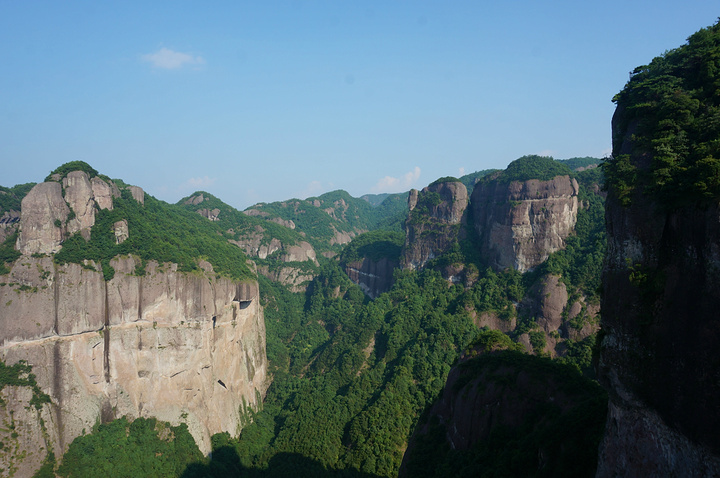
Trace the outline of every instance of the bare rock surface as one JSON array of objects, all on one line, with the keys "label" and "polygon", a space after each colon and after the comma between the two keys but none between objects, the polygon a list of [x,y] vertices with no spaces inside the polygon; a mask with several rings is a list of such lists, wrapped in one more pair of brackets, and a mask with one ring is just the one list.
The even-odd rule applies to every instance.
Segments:
[{"label": "bare rock surface", "polygon": [[46,182],[35,185],[22,201],[20,220],[20,233],[15,247],[24,254],[51,254],[59,251],[65,237],[64,230],[64,225],[70,210],[62,195],[62,185],[57,182]]},{"label": "bare rock surface", "polygon": [[20,211],[12,210],[5,212],[0,218],[0,244],[2,244],[8,237],[13,235],[17,230],[19,225],[20,219]]},{"label": "bare rock surface", "polygon": [[113,198],[120,197],[120,192],[116,184],[112,182],[109,184],[97,176],[90,179],[94,199],[99,208],[102,209],[113,210]]},{"label": "bare rock surface", "polygon": [[94,193],[88,175],[83,171],[71,171],[63,180],[64,198],[71,210],[74,214],[74,218],[67,220],[67,233],[71,235],[76,232],[80,231],[87,241],[90,237],[90,228],[95,224],[96,203],[94,199]]},{"label": "bare rock surface", "polygon": [[317,266],[317,260],[315,251],[311,245],[307,242],[303,241],[298,244],[284,247],[284,253],[282,259],[285,262],[298,262],[313,261]]},{"label": "bare rock surface", "polygon": [[386,258],[381,258],[376,261],[366,257],[361,260],[348,263],[345,267],[345,271],[351,281],[360,286],[365,294],[374,299],[384,292],[389,291],[392,285],[393,272],[399,265],[398,261]]},{"label": "bare rock surface", "polygon": [[532,269],[546,260],[550,254],[565,247],[565,240],[573,231],[577,219],[579,186],[575,179],[565,176],[559,176],[548,181],[530,180],[522,182],[516,181],[505,183],[496,180],[485,183],[479,183],[474,189],[471,201],[475,220],[475,227],[481,239],[481,250],[484,255],[490,258],[492,266],[499,270],[511,268],[524,272]]},{"label": "bare rock surface", "polygon": [[142,204],[144,204],[144,190],[141,188],[137,186],[128,186],[127,188],[131,193],[132,197],[138,202]]},{"label": "bare rock surface", "polygon": [[462,234],[461,226],[465,220],[465,211],[468,205],[468,195],[466,186],[459,181],[436,182],[419,192],[411,190],[408,201],[410,208],[409,218],[406,222],[406,239],[401,261],[402,267],[406,269],[420,269],[429,261],[446,251]]},{"label": "bare rock surface", "polygon": [[[14,265],[9,275],[0,277],[0,299],[5,306],[0,309],[0,356],[8,365],[24,359],[31,364],[40,389],[51,397],[53,403],[43,408],[48,442],[58,457],[76,436],[91,429],[98,419],[103,422],[126,415],[132,418],[153,416],[176,425],[185,421],[202,452],[209,453],[211,434],[225,431],[237,435],[242,427],[241,415],[246,407],[259,408],[266,389],[265,329],[257,282],[241,283],[217,277],[210,267],[197,274],[179,273],[175,264],[148,263],[143,276],[135,275],[139,261],[132,257],[119,257],[110,262],[116,275],[107,283],[91,262],[85,267],[76,264],[54,265],[51,257],[22,256]],[[34,423],[29,433],[36,433],[40,424],[34,408],[30,407],[23,412],[15,412],[15,419]],[[40,463],[45,452],[29,453],[39,447],[33,434],[23,446],[35,464]]]}]

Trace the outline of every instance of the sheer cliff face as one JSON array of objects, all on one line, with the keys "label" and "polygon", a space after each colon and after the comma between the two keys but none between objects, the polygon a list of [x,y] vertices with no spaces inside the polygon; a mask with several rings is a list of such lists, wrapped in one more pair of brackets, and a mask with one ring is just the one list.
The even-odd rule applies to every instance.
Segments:
[{"label": "sheer cliff face", "polygon": [[[605,335],[602,344],[599,376],[610,395],[606,435],[600,450],[599,476],[714,476],[720,473],[720,416],[717,412],[720,395],[718,350],[720,346],[720,286],[720,209],[716,203],[701,209],[688,206],[673,210],[664,209],[637,188],[628,207],[623,207],[613,193],[609,194],[606,206],[606,221],[608,229],[608,251],[603,279],[602,325]],[[620,107],[613,118],[614,137],[621,136],[616,153],[631,154],[631,162],[641,170],[649,167],[651,156],[636,153],[631,142],[632,123],[624,133],[617,130],[624,114]]]},{"label": "sheer cliff face", "polygon": [[481,250],[484,255],[496,269],[513,268],[521,272],[530,270],[545,261],[551,253],[564,248],[565,244],[564,240],[572,233],[577,219],[579,187],[575,179],[565,176],[559,176],[549,181],[530,180],[523,182],[515,181],[508,183],[493,181],[478,184],[474,189],[471,201],[475,227],[481,241]]},{"label": "sheer cliff face", "polygon": [[409,217],[406,223],[406,240],[401,261],[403,269],[420,269],[430,260],[440,255],[456,242],[461,232],[461,226],[465,221],[465,211],[468,205],[468,196],[466,187],[462,183],[453,181],[432,184],[421,191],[411,190],[408,201],[410,210]]},{"label": "sheer cliff face", "polygon": [[366,257],[361,260],[348,263],[345,267],[345,271],[349,278],[356,284],[360,286],[365,294],[374,299],[383,293],[389,291],[392,285],[393,272],[398,266],[397,260],[382,258],[376,261]]},{"label": "sheer cliff face", "polygon": [[[88,212],[80,215],[80,207],[73,205],[76,217],[68,220],[62,206],[68,207],[58,182],[37,185],[23,202],[19,247],[25,254],[15,262],[9,274],[0,278],[0,356],[8,365],[24,359],[31,364],[40,389],[53,400],[36,413],[33,407],[15,411],[13,420],[22,422],[28,430],[27,456],[43,454],[50,446],[58,457],[76,436],[90,431],[95,423],[125,416],[152,416],[176,424],[186,422],[202,452],[210,452],[210,435],[224,431],[236,434],[241,430],[247,407],[259,408],[266,388],[265,328],[256,282],[241,283],[217,276],[209,263],[201,261],[202,273],[179,273],[175,264],[147,263],[144,276],[135,275],[139,262],[132,257],[117,257],[110,262],[115,271],[114,278],[106,282],[96,263],[56,265],[51,257],[32,253],[56,251],[67,228],[89,231]],[[91,188],[79,202],[102,204],[102,197]],[[134,198],[144,199],[138,187]],[[62,222],[61,227],[54,227],[55,218]],[[0,455],[0,464],[10,458]],[[45,438],[38,444],[37,435]],[[77,218],[77,226],[69,225]]]}]

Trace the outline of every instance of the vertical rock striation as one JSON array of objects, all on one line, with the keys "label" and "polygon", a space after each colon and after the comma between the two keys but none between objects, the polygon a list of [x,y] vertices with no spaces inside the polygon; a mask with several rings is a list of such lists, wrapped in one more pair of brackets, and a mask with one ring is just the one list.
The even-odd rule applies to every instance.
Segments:
[{"label": "vertical rock striation", "polygon": [[210,452],[210,435],[221,431],[239,434],[247,407],[259,408],[266,386],[265,328],[256,283],[238,283],[216,276],[211,268],[201,274],[178,273],[174,264],[148,263],[144,277],[135,275],[136,258],[114,258],[115,278],[105,283],[102,273],[74,264],[55,266],[49,257],[36,258],[23,256],[2,280],[0,299],[5,305],[0,311],[0,355],[7,364],[23,360],[31,364],[41,390],[50,395],[52,403],[50,420],[44,420],[48,428],[48,443],[61,454],[75,437],[91,429],[98,419],[104,422],[121,416],[144,417],[152,416],[176,424],[186,421],[202,452]]},{"label": "vertical rock striation", "polygon": [[478,183],[473,191],[471,202],[475,228],[481,240],[481,252],[496,269],[514,268],[522,273],[532,269],[546,260],[550,254],[565,247],[565,240],[573,231],[577,219],[579,186],[576,180],[567,176],[558,176],[548,181],[532,180],[506,182],[495,180]]},{"label": "vertical rock striation", "polygon": [[[52,403],[33,408],[26,388],[9,387],[0,394],[0,425],[22,424],[23,434],[12,438],[12,447],[0,449],[0,468],[14,469],[26,477],[39,467],[50,450],[60,457],[75,437],[90,431],[95,424],[121,417],[153,417],[176,424],[185,422],[201,450],[209,453],[211,435],[222,432],[238,435],[250,409],[259,409],[266,389],[265,329],[257,282],[239,282],[219,276],[207,261],[199,261],[200,271],[182,274],[172,263],[144,262],[133,256],[119,256],[110,261],[115,276],[106,282],[99,264],[86,260],[84,264],[56,265],[51,255],[59,251],[66,236],[78,232],[88,239],[99,208],[112,209],[112,198],[120,195],[117,186],[76,170],[57,180],[36,185],[23,200],[17,249],[23,254],[0,280],[0,358],[9,365],[23,360],[32,366],[40,391],[50,396]],[[118,244],[132,234],[124,220],[113,225]],[[129,187],[132,197],[142,204],[145,195],[140,187]],[[293,255],[315,259],[306,249],[292,250]]]}]

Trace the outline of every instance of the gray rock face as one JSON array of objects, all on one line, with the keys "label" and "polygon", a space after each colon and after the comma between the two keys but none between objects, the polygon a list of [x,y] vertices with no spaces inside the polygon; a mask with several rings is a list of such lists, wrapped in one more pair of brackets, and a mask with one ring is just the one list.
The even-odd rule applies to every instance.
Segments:
[{"label": "gray rock face", "polygon": [[120,244],[129,238],[129,229],[127,221],[123,219],[123,220],[118,221],[113,224],[113,230],[116,240],[116,244]]},{"label": "gray rock face", "polygon": [[638,404],[621,404],[610,400],[604,438],[600,445],[597,477],[627,477],[670,476],[709,477],[718,476],[717,472],[720,468],[720,459],[708,448],[693,442],[682,434],[668,426],[662,418],[652,410]]},{"label": "gray rock face", "polygon": [[120,197],[120,191],[115,183],[108,183],[98,177],[93,177],[90,181],[95,202],[100,209],[104,209],[113,210],[113,198]]},{"label": "gray rock face", "polygon": [[74,218],[67,220],[66,229],[69,236],[79,231],[87,241],[90,237],[90,229],[95,223],[96,204],[93,189],[86,173],[82,171],[74,171],[69,173],[63,180],[64,198],[71,210],[74,214]]},{"label": "gray rock face", "polygon": [[576,181],[568,176],[559,176],[549,181],[530,180],[523,182],[516,181],[508,183],[493,181],[486,183],[480,183],[475,187],[471,200],[476,230],[481,240],[482,253],[490,259],[492,265],[497,269],[513,268],[523,273],[532,269],[546,260],[550,254],[565,247],[565,240],[573,231],[577,219],[579,186]]},{"label": "gray rock face", "polygon": [[292,266],[276,267],[270,270],[269,266],[260,266],[258,269],[258,273],[272,280],[289,287],[292,292],[305,292],[310,281],[314,280],[314,275]]},{"label": "gray rock face", "polygon": [[144,190],[141,188],[137,186],[128,186],[128,188],[127,188],[131,193],[132,197],[138,202],[142,204],[144,204]]},{"label": "gray rock face", "polygon": [[212,221],[220,221],[219,216],[221,211],[217,208],[211,210],[207,208],[202,208],[204,209],[198,209],[196,212],[202,216]]},{"label": "gray rock face", "polygon": [[[62,185],[54,181],[37,184],[22,201],[19,226],[21,232],[15,247],[24,254],[52,254],[60,251],[63,240],[79,231],[86,240],[90,240],[90,229],[95,223],[95,216],[98,209],[113,209],[113,197],[120,197],[120,191],[114,183],[109,184],[97,176],[90,180],[84,171],[71,171],[62,181]],[[137,201],[144,202],[144,194],[141,188],[130,186],[129,188]]]},{"label": "gray rock face", "polygon": [[[52,397],[52,405],[45,405],[41,411],[47,431],[47,439],[58,457],[75,437],[91,429],[97,420],[106,421],[126,415],[133,417],[155,417],[176,424],[185,421],[203,453],[210,452],[210,435],[223,431],[236,435],[242,427],[241,412],[248,406],[259,409],[266,387],[265,330],[257,283],[240,283],[217,277],[208,263],[203,273],[181,274],[173,264],[148,263],[145,276],[134,275],[138,262],[132,257],[116,258],[110,263],[116,272],[112,280],[105,282],[101,272],[73,264],[57,267],[50,258],[24,256],[15,263],[9,275],[0,277],[0,300],[4,305],[0,310],[0,356],[8,365],[24,359],[31,364],[41,390]],[[15,420],[24,420],[35,432],[41,426],[34,408],[15,412]],[[35,451],[39,442],[28,438]]]},{"label": "gray rock face", "polygon": [[360,286],[365,294],[374,299],[384,292],[389,291],[392,285],[392,281],[394,269],[399,266],[398,261],[385,258],[374,261],[366,257],[359,261],[348,263],[345,267],[345,271],[351,281]]},{"label": "gray rock face", "polygon": [[410,191],[408,202],[410,209],[409,217],[406,223],[406,239],[401,261],[402,267],[406,269],[416,269],[421,268],[430,260],[445,252],[462,234],[461,226],[464,222],[464,214],[468,204],[467,188],[461,182],[451,181],[431,184],[418,193],[415,189]]},{"label": "gray rock face", "polygon": [[64,225],[70,210],[62,195],[62,185],[56,182],[38,183],[23,199],[21,204],[20,231],[16,248],[24,254],[38,253],[43,254],[51,254],[59,251],[65,237],[64,230]]},{"label": "gray rock face", "polygon": [[303,241],[298,244],[284,247],[284,253],[282,259],[285,262],[299,262],[312,261],[317,265],[316,253],[312,246],[307,242]]}]

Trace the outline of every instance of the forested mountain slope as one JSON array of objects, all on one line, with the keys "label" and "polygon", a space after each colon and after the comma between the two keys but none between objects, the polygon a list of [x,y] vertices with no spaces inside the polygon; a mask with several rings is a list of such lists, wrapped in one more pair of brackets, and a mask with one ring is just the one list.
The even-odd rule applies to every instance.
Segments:
[{"label": "forested mountain slope", "polygon": [[[452,365],[481,334],[484,326],[508,332],[504,337],[526,352],[556,357],[581,381],[580,370],[590,373],[591,350],[597,328],[597,286],[604,245],[602,221],[603,199],[598,187],[599,170],[575,173],[547,158],[526,158],[513,166],[555,178],[554,167],[578,183],[578,229],[566,238],[567,248],[550,254],[549,259],[525,274],[513,269],[494,271],[483,257],[471,218],[465,217],[466,208],[453,209],[457,189],[466,187],[454,178],[441,178],[424,191],[410,194],[410,219],[429,231],[410,240],[391,232],[366,233],[353,240],[339,257],[344,271],[333,261],[327,264],[308,290],[307,295],[293,294],[269,281],[261,281],[268,332],[268,355],[274,379],[262,409],[238,439],[226,436],[217,442],[229,464],[218,458],[197,474],[229,466],[247,473],[253,470],[266,476],[281,476],[291,468],[302,476],[310,476],[322,466],[329,474],[354,471],[372,476],[396,476],[410,433],[424,411],[439,396]],[[390,288],[369,301],[344,272],[361,260],[396,265]],[[436,232],[433,220],[454,217],[455,225],[440,232],[446,240],[422,266],[406,271],[399,266],[403,251]],[[603,406],[590,413],[593,423],[603,423]],[[594,452],[582,466],[594,470]],[[596,397],[603,403],[603,393],[595,388]]]},{"label": "forested mountain slope", "polygon": [[[527,272],[498,268],[482,251],[471,200],[465,191],[460,207],[457,196],[468,188],[459,180],[445,177],[410,195],[390,195],[377,207],[339,191],[304,201],[294,200],[238,211],[206,192],[196,192],[172,206],[156,200],[138,188],[100,175],[86,163],[70,163],[59,168],[27,198],[27,220],[7,225],[12,236],[3,245],[6,272],[18,278],[21,254],[32,255],[58,269],[74,263],[98,276],[97,290],[108,288],[108,299],[97,303],[100,311],[107,302],[108,321],[90,319],[88,332],[110,339],[109,351],[123,321],[159,330],[197,323],[202,333],[217,335],[219,325],[236,327],[236,311],[225,323],[217,307],[264,306],[269,379],[273,380],[261,411],[257,397],[248,398],[235,419],[246,430],[238,437],[240,426],[212,438],[212,447],[228,451],[187,469],[190,476],[233,467],[279,477],[297,461],[309,475],[318,468],[390,477],[397,473],[409,435],[421,414],[439,395],[451,366],[486,327],[502,330],[524,351],[558,358],[588,373],[590,350],[594,340],[596,287],[590,278],[603,245],[597,222],[602,206],[597,171],[574,172],[549,158],[525,157],[490,177],[482,172],[462,178],[476,184],[513,184],[509,174],[524,174],[522,181],[538,181],[561,173],[575,184],[577,230],[562,238],[567,248],[549,252],[549,259]],[[252,282],[257,268],[261,294],[251,287],[229,297],[227,305],[213,304],[209,314],[187,305],[170,319],[162,313],[150,320],[152,282],[167,283],[168,272],[208,278],[210,282],[181,294],[196,303],[209,285],[215,298],[222,278]],[[140,410],[120,407],[102,419],[155,415],[174,424],[187,423],[197,440],[195,415],[157,413],[144,403]],[[60,473],[90,473],[93,465],[78,449],[86,439],[77,439]],[[372,301],[351,281],[369,265],[384,282],[365,288]],[[102,360],[112,382],[124,358],[113,351]],[[257,375],[261,362],[241,354],[222,367],[253,363],[249,377]],[[44,385],[45,375],[39,374],[41,387],[60,409],[70,401]],[[403,259],[416,249],[426,256],[411,270],[402,270]],[[115,430],[96,428],[98,454]],[[146,349],[147,331],[140,342],[129,341],[128,357]],[[168,346],[159,335],[147,352],[160,355]],[[140,425],[126,429],[151,441],[158,439]],[[39,198],[48,196],[50,209],[30,214]],[[127,288],[137,292],[138,307],[127,309]],[[116,314],[112,305],[116,287],[125,308]],[[19,282],[43,298],[42,284]],[[155,377],[151,368],[137,371],[141,379]],[[69,436],[52,450],[66,450],[73,436]],[[261,393],[269,383],[248,378]],[[215,381],[224,391],[232,383],[221,377]],[[427,243],[428,238],[439,235],[443,241]],[[165,364],[179,364],[177,354]],[[449,226],[441,231],[436,228],[445,220]],[[517,207],[508,196],[500,201]],[[78,364],[76,357],[60,361]],[[157,431],[171,425],[152,425]],[[249,265],[244,252],[256,261]]]}]

